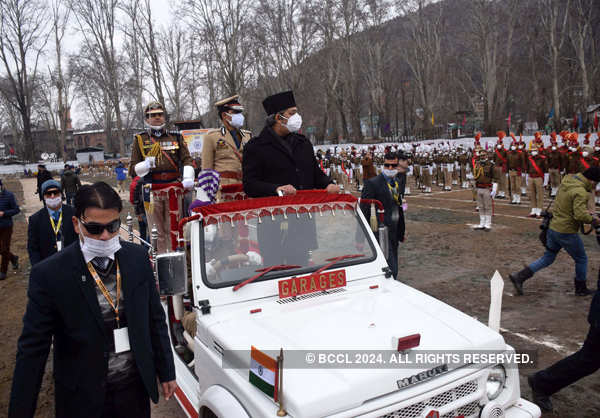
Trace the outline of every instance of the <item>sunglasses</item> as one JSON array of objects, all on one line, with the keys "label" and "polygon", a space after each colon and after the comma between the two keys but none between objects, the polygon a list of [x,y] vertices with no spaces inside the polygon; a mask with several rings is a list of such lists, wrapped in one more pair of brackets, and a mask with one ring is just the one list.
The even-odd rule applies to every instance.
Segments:
[{"label": "sunglasses", "polygon": [[79,220],[89,233],[93,235],[100,235],[105,229],[110,233],[114,233],[118,231],[120,227],[121,223],[121,219],[116,219],[113,221],[106,224],[95,223],[93,222],[87,223],[80,219]]},{"label": "sunglasses", "polygon": [[387,168],[393,168],[398,166],[398,163],[384,163],[384,167]]},{"label": "sunglasses", "polygon": [[44,193],[44,196],[52,197],[53,196],[60,196],[61,194],[62,193],[58,190],[49,190]]}]

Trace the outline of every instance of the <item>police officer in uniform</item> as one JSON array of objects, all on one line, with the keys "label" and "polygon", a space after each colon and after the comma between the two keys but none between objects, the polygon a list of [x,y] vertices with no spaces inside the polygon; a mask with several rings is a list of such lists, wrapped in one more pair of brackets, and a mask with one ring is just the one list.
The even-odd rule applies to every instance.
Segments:
[{"label": "police officer in uniform", "polygon": [[[171,246],[169,238],[171,237],[169,226],[173,211],[170,207],[169,193],[180,202],[181,188],[177,184],[182,176],[181,185],[186,189],[192,189],[194,185],[194,169],[192,165],[192,159],[186,144],[178,131],[166,131],[166,113],[162,103],[152,102],[144,109],[146,131],[135,134],[133,144],[129,172],[132,177],[139,176],[144,183],[143,190],[145,204],[148,208],[147,213],[149,226],[156,225],[159,233],[158,242],[158,253],[168,252]],[[181,208],[179,203],[172,202],[175,207]],[[174,193],[168,190],[173,188],[179,190]]]},{"label": "police officer in uniform", "polygon": [[242,182],[242,154],[245,143],[249,141],[251,137],[250,132],[241,129],[244,124],[244,108],[239,102],[239,94],[222,100],[215,103],[220,119],[223,125],[220,129],[215,129],[208,132],[203,140],[202,155],[202,170],[214,170],[220,173],[221,185],[234,184]]},{"label": "police officer in uniform", "polygon": [[480,224],[473,229],[480,230],[490,231],[491,229],[493,211],[492,200],[496,195],[498,184],[493,179],[493,174],[494,166],[493,162],[488,159],[488,155],[485,150],[481,149],[477,153],[478,159],[475,163],[473,171],[473,179],[474,177],[477,193],[477,203],[479,208]]}]

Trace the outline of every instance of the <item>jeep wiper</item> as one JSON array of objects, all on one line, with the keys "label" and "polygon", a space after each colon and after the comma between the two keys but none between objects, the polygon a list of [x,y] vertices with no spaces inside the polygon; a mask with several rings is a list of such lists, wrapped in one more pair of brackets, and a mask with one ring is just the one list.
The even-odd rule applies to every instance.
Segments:
[{"label": "jeep wiper", "polygon": [[262,268],[255,271],[260,273],[236,285],[233,289],[233,291],[237,291],[240,288],[254,281],[268,273],[272,271],[279,271],[299,268],[302,266],[296,265],[285,265],[275,265],[268,267]]},{"label": "jeep wiper", "polygon": [[340,261],[347,259],[351,259],[360,257],[364,257],[364,254],[351,254],[347,255],[339,256],[327,259],[324,261],[329,261],[329,263],[319,269],[314,273],[313,274],[317,275],[321,273],[323,271],[328,269],[339,262]]}]

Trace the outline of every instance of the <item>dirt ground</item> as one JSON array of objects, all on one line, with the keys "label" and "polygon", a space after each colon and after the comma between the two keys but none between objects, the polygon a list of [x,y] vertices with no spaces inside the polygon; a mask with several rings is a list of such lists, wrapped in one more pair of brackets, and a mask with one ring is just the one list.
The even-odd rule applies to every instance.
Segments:
[{"label": "dirt ground", "polygon": [[[538,363],[534,369],[520,369],[522,397],[532,399],[525,377],[577,350],[581,345],[589,327],[586,318],[592,297],[575,297],[573,289],[574,265],[569,256],[562,251],[553,265],[537,274],[525,284],[525,296],[516,296],[507,275],[542,255],[543,250],[537,238],[540,221],[525,217],[529,213],[528,200],[524,197],[520,206],[509,205],[508,200],[496,200],[493,230],[489,232],[471,230],[479,221],[470,191],[460,189],[442,193],[437,187],[431,195],[416,194],[413,183],[413,195],[408,197],[407,238],[399,250],[400,280],[437,298],[486,323],[490,298],[489,281],[497,269],[505,280],[502,311],[502,333],[507,342],[518,350],[535,350],[538,354]],[[5,314],[0,320],[0,417],[7,408],[16,349],[16,344],[22,325],[21,321],[26,302],[27,273],[29,267],[26,252],[26,221],[24,215],[16,216],[12,250],[20,257],[21,267],[19,272],[10,272],[8,279],[0,282],[0,302]],[[553,396],[555,412],[543,417],[600,417],[600,373],[596,373],[574,384]],[[588,269],[588,287],[596,288],[596,281],[600,263],[600,248],[593,233],[583,237],[589,260]],[[4,179],[7,188],[15,193],[20,204],[30,212],[39,209],[39,201],[31,201],[30,179],[24,183],[14,180]],[[46,372],[38,404],[38,417],[53,417],[53,399],[50,372]],[[153,407],[153,417],[185,417],[174,400]],[[27,189],[28,200],[24,200],[23,188]],[[128,199],[128,192],[121,195]],[[131,207],[126,204],[125,213]]]}]

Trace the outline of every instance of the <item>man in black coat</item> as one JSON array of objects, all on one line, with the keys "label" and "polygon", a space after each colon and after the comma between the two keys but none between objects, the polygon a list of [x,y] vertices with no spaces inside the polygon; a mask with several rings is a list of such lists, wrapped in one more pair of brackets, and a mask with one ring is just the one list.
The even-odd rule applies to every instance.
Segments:
[{"label": "man in black coat", "polygon": [[266,98],[263,102],[263,106],[268,116],[266,125],[259,136],[253,138],[245,145],[243,157],[243,185],[245,193],[251,197],[277,196],[278,192],[288,195],[294,195],[297,190],[316,189],[325,189],[330,193],[338,193],[340,189],[331,180],[320,168],[315,156],[313,146],[305,136],[299,133],[302,123],[301,117],[297,109],[292,91],[287,91]]},{"label": "man in black coat", "polygon": [[45,206],[29,218],[28,229],[28,239],[27,246],[30,262],[32,266],[44,259],[66,247],[77,240],[77,235],[74,230],[73,224],[71,219],[74,215],[74,211],[72,207],[68,205],[63,205],[61,185],[55,180],[47,180],[42,186],[42,194],[44,198]]},{"label": "man in black coat", "polygon": [[[292,91],[288,91],[267,97],[263,102],[263,106],[268,116],[266,125],[258,137],[254,137],[245,145],[242,164],[243,172],[243,185],[245,193],[251,197],[260,197],[296,194],[297,190],[325,189],[328,193],[337,193],[341,190],[320,168],[315,156],[313,146],[305,136],[298,133],[303,122],[297,108]],[[261,223],[258,229],[258,241],[265,266],[285,263],[308,266],[308,250],[317,248],[315,222],[299,221],[292,217],[284,224],[279,220]]]},{"label": "man in black coat", "polygon": [[[408,157],[402,153],[397,154],[389,152],[384,157],[384,168],[382,173],[377,176],[365,181],[361,196],[362,199],[375,199],[380,201],[384,207],[384,224],[388,227],[389,254],[385,257],[395,279],[398,273],[398,250],[399,242],[403,242],[405,233],[404,210],[405,206],[403,201],[406,182],[406,172],[408,168]],[[364,203],[361,208],[367,220],[371,217],[370,205]]]},{"label": "man in black coat", "polygon": [[160,382],[166,399],[171,397],[176,388],[174,363],[165,318],[146,250],[140,246],[119,240],[121,201],[117,193],[104,182],[80,188],[75,198],[75,216],[71,219],[80,240],[32,267],[28,291],[28,301],[22,334],[19,340],[8,418],[33,417],[51,343],[53,342],[55,395],[56,418],[99,417],[150,417],[149,399],[158,402],[157,377]]},{"label": "man in black coat", "polygon": [[38,165],[37,182],[37,189],[36,193],[38,194],[40,201],[43,201],[42,184],[46,181],[52,179],[52,176],[50,172],[46,169],[45,165],[41,164]]}]

